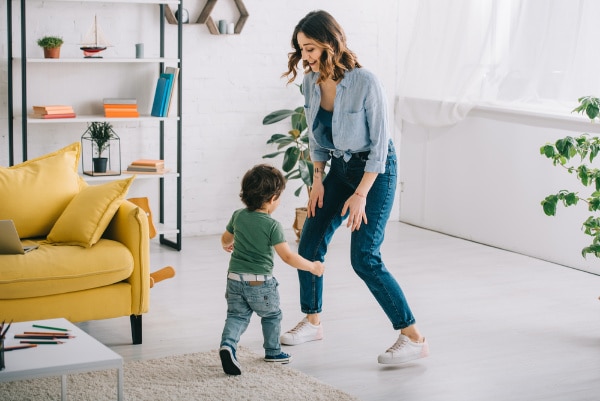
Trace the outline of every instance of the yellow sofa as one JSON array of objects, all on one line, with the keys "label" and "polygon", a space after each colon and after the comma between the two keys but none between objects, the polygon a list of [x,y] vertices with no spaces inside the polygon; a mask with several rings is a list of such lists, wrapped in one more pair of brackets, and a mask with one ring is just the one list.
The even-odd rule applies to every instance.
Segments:
[{"label": "yellow sofa", "polygon": [[78,142],[56,152],[7,168],[0,166],[0,219],[12,219],[23,242],[37,242],[40,248],[22,255],[0,255],[0,320],[26,321],[62,317],[74,322],[130,316],[133,344],[142,344],[142,314],[148,311],[150,282],[149,263],[149,240],[147,213],[124,198],[133,179],[120,179],[99,185],[87,185],[77,173],[81,147]]}]

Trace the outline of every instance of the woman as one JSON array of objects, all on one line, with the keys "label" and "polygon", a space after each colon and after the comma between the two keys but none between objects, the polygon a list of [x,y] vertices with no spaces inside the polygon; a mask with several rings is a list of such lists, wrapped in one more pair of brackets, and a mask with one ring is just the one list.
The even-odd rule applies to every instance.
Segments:
[{"label": "woman", "polygon": [[[298,253],[310,261],[323,261],[333,233],[347,217],[347,226],[351,231],[351,263],[354,270],[366,284],[400,335],[395,344],[377,358],[381,364],[396,364],[428,356],[428,344],[415,325],[415,321],[401,288],[382,262],[380,251],[386,224],[393,204],[396,185],[396,156],[388,128],[386,101],[382,88],[376,77],[360,65],[355,54],[346,47],[346,39],[342,28],[332,16],[324,11],[313,11],[304,17],[295,28],[292,38],[293,51],[289,53],[288,70],[284,75],[290,84],[296,79],[298,64],[302,59],[304,70],[303,87],[311,156],[314,166],[314,178],[308,204],[308,217],[303,228]],[[299,271],[301,311],[307,315],[296,327],[280,336],[283,345],[295,345],[323,338],[323,329],[319,316],[322,310],[323,277],[318,277],[303,271]],[[331,159],[331,168],[324,179],[324,168]]]}]

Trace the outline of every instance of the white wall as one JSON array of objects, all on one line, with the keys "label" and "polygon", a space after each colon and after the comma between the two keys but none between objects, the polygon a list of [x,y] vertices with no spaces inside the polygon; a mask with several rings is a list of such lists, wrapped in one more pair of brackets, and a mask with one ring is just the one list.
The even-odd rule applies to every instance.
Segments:
[{"label": "white wall", "polygon": [[[286,87],[280,76],[286,68],[292,30],[301,17],[313,9],[324,9],[332,13],[345,28],[350,48],[357,53],[362,64],[376,73],[382,80],[389,97],[391,112],[396,79],[397,23],[399,4],[396,0],[380,1],[375,7],[372,3],[341,0],[292,2],[244,0],[250,16],[241,35],[210,36],[206,25],[188,25],[184,27],[183,90],[183,236],[220,233],[233,210],[241,206],[238,196],[241,176],[252,165],[265,161],[261,156],[274,150],[264,142],[274,133],[287,129],[287,125],[261,126],[262,117],[275,109],[299,107],[304,102],[295,86]],[[28,56],[39,57],[40,50],[34,40],[47,33],[61,34],[67,42],[62,51],[64,57],[81,57],[77,46],[96,13],[108,38],[114,46],[103,53],[106,58],[133,54],[135,42],[144,41],[146,56],[159,53],[147,36],[158,29],[154,14],[158,5],[140,15],[138,6],[113,4],[108,5],[28,1]],[[125,85],[102,81],[101,72],[90,71],[88,85],[82,88],[79,83],[53,90],[49,82],[39,81],[28,97],[46,103],[72,97],[83,91],[88,98],[98,96],[113,84],[116,92]],[[32,133],[33,142],[30,146],[29,157],[37,156],[78,140],[86,126],[54,126]],[[153,128],[129,123],[116,123],[124,153],[133,157],[138,148],[156,149],[157,143]],[[275,217],[291,226],[295,207],[304,205],[306,199],[292,196],[297,184],[291,182]],[[6,93],[6,10],[3,5],[0,15],[0,53],[2,57],[0,68],[0,93]],[[8,163],[7,143],[6,96],[0,98],[0,166]],[[221,0],[212,12],[213,19],[237,19],[238,14],[233,2]],[[196,20],[205,2],[186,1],[192,22]],[[81,64],[54,72],[61,74],[80,74]],[[154,82],[149,78],[150,85],[145,90],[151,100]],[[173,39],[176,27],[168,25],[167,36]],[[46,18],[47,10],[53,10],[58,17]],[[141,196],[147,188],[145,183],[135,194]],[[18,3],[13,1],[14,12],[18,14]]]},{"label": "white wall", "polygon": [[584,204],[569,208],[559,207],[556,217],[546,217],[540,203],[546,196],[564,189],[580,192],[583,197],[587,196],[575,177],[559,167],[553,166],[551,161],[539,153],[540,147],[567,135],[576,136],[584,132],[598,132],[600,128],[582,118],[533,115],[496,110],[484,110],[480,108],[473,111],[467,119],[453,127],[428,129],[408,124],[404,125],[401,147],[401,220],[411,224],[576,268],[597,273],[600,263],[595,257],[589,256],[585,260],[581,255],[581,249],[591,243],[591,238],[581,231],[582,224],[590,214]]}]

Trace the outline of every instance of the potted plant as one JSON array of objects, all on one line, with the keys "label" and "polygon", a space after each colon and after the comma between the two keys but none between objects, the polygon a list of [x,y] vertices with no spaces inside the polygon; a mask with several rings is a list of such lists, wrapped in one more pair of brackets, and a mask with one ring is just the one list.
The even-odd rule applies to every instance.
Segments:
[{"label": "potted plant", "polygon": [[[583,198],[576,192],[562,190],[545,198],[541,203],[545,214],[549,216],[554,216],[559,202],[566,207],[577,205],[580,201],[584,202],[592,213],[583,224],[584,233],[592,237],[592,244],[582,249],[583,258],[590,254],[600,258],[600,218],[596,215],[600,208],[600,170],[587,165],[588,160],[591,165],[600,152],[600,137],[583,134],[575,138],[569,136],[557,140],[554,144],[548,143],[540,148],[541,154],[552,160],[553,165],[565,168],[568,173],[575,174],[579,182],[585,187],[594,187],[590,197]],[[587,96],[578,99],[579,105],[571,112],[585,113],[592,122],[598,117],[600,110],[600,98]],[[579,155],[579,160],[574,159]]]},{"label": "potted plant", "polygon": [[57,36],[45,36],[37,40],[37,44],[44,49],[44,58],[60,58],[60,48],[64,42],[62,38]]},{"label": "potted plant", "polygon": [[104,151],[108,149],[110,140],[116,137],[111,124],[108,122],[91,122],[88,127],[84,135],[87,133],[89,135],[89,139],[93,142],[93,149],[95,157],[93,157],[93,172],[98,173],[105,173],[107,169],[108,158],[103,156]]},{"label": "potted plant", "polygon": [[[299,196],[304,187],[309,195],[312,186],[314,167],[310,158],[309,147],[308,132],[306,118],[303,105],[293,110],[287,109],[283,109],[272,112],[265,116],[262,123],[265,125],[273,124],[281,121],[290,118],[291,122],[291,129],[286,133],[276,133],[271,136],[267,143],[277,145],[277,151],[261,156],[264,158],[273,158],[283,155],[282,168],[284,175],[287,180],[301,179],[302,184],[299,188],[295,190],[294,195]],[[296,217],[293,227],[299,240],[299,238],[307,211],[306,207],[296,208]],[[302,85],[297,85],[301,93],[302,93]]]}]

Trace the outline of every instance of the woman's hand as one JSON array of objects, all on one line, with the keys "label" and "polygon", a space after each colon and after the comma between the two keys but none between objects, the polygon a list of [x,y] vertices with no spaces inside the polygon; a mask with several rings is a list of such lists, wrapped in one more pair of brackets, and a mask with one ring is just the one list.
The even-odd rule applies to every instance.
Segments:
[{"label": "woman's hand", "polygon": [[351,229],[351,231],[359,230],[362,223],[367,224],[367,218],[365,210],[366,204],[366,196],[363,195],[356,192],[346,201],[343,207],[341,214],[343,217],[349,210],[348,216],[347,227]]},{"label": "woman's hand", "polygon": [[308,210],[307,217],[309,218],[315,215],[316,211],[316,207],[320,208],[323,206],[324,188],[323,183],[319,180],[314,180],[312,188],[310,194],[307,208]]}]

